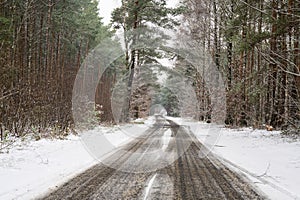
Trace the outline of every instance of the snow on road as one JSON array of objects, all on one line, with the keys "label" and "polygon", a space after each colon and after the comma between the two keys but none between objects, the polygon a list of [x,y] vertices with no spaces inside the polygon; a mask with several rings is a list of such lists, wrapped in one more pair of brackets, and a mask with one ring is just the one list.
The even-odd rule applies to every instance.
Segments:
[{"label": "snow on road", "polygon": [[[31,141],[28,139],[18,141],[8,150],[10,151],[4,150],[0,154],[0,199],[3,200],[19,199],[21,200],[32,199],[46,193],[60,185],[64,182],[89,168],[97,162],[92,154],[88,153],[89,152],[81,138],[78,136],[71,135],[64,140],[57,140],[43,139],[39,141]],[[124,130],[128,131],[145,129],[145,126],[141,125],[127,125],[126,128],[114,127],[115,128],[98,127],[92,131],[83,134],[100,134],[105,135],[106,139],[114,146],[117,147],[128,142],[133,138],[132,135],[124,133]]]},{"label": "snow on road", "polygon": [[156,173],[150,180],[145,190],[145,195],[143,199],[146,200],[148,199],[149,194],[150,190],[152,187],[155,179],[157,175]]},{"label": "snow on road", "polygon": [[188,127],[197,137],[202,143],[214,142],[212,152],[219,156],[228,165],[238,172],[242,173],[255,182],[256,186],[273,200],[279,200],[300,199],[300,139],[297,140],[281,136],[279,131],[270,132],[263,130],[255,130],[248,128],[236,130],[220,127],[218,137],[213,140],[209,139],[210,135],[209,131],[213,125],[200,122],[195,122],[191,120],[175,118],[170,118],[180,124]]},{"label": "snow on road", "polygon": [[168,129],[164,134],[164,136],[162,138],[162,150],[164,151],[168,148],[170,140],[171,140],[171,137],[172,133],[170,129]]},{"label": "snow on road", "polygon": [[[300,199],[300,141],[282,137],[279,132],[270,132],[259,130],[248,129],[234,130],[222,128],[218,134],[213,136],[213,140],[209,139],[212,128],[212,125],[194,121],[175,118],[170,118],[193,132],[202,143],[214,142],[214,148],[212,152],[225,159],[225,164],[237,171],[247,176],[265,193],[272,199],[277,200]],[[59,185],[95,164],[94,155],[89,154],[85,146],[80,137],[76,136],[70,136],[64,140],[49,140],[43,139],[39,141],[17,141],[9,151],[0,153],[0,200],[13,199],[31,199],[47,192],[49,188],[54,189]],[[115,147],[125,144],[136,136],[130,133],[136,132],[140,132],[150,126],[154,123],[154,119],[150,118],[145,124],[128,125],[120,129],[120,127],[109,128],[99,127],[92,131],[86,133],[87,135],[95,133],[105,135],[106,139]],[[170,133],[166,132],[163,143],[167,145]]]}]

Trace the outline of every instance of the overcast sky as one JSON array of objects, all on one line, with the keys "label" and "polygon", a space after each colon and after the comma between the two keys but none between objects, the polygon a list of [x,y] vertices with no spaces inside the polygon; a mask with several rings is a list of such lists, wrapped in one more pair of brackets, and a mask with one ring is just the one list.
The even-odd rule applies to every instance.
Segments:
[{"label": "overcast sky", "polygon": [[[112,12],[114,8],[119,7],[121,4],[121,0],[99,0],[99,2],[100,16],[103,17],[103,21],[105,25],[108,25],[110,21],[111,16],[111,12]],[[167,0],[168,5],[173,7],[174,6],[178,3],[178,0]]]},{"label": "overcast sky", "polygon": [[99,12],[101,17],[103,17],[103,20],[102,20],[106,26],[110,21],[111,13],[112,12],[114,8],[119,7],[121,4],[121,0],[99,0],[99,7],[100,11]]}]

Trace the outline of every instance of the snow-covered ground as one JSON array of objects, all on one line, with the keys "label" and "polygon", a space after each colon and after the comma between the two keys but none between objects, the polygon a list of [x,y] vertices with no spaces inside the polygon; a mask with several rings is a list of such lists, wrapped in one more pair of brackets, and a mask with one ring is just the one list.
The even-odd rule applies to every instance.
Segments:
[{"label": "snow-covered ground", "polygon": [[0,199],[4,200],[9,199],[31,199],[53,187],[76,174],[73,173],[85,170],[94,163],[94,159],[89,155],[81,143],[79,137],[74,136],[70,136],[65,140],[49,140],[43,139],[39,141],[16,141],[8,152],[2,153],[0,155]]},{"label": "snow-covered ground", "polygon": [[96,163],[95,155],[90,152],[90,148],[82,138],[87,135],[103,135],[111,145],[108,149],[103,148],[103,154],[107,153],[117,147],[124,144],[134,138],[134,136],[127,134],[135,129],[135,133],[145,129],[147,125],[127,125],[125,126],[119,126],[112,128],[102,127],[98,127],[92,131],[86,132],[82,134],[82,137],[72,135],[63,140],[57,140],[43,139],[39,141],[33,141],[29,139],[21,140],[16,141],[9,149],[2,149],[0,156],[0,199],[5,200],[18,199],[22,200],[31,199],[43,195],[69,179],[84,171]]},{"label": "snow-covered ground", "polygon": [[[95,130],[84,133],[83,137],[71,136],[64,140],[51,140],[43,139],[39,141],[17,141],[7,152],[3,150],[0,154],[0,200],[13,199],[31,199],[41,195],[54,188],[95,164],[97,162],[95,158],[99,159],[99,155],[93,154],[92,149],[88,142],[90,137],[99,139],[104,137],[109,144],[107,148],[103,148],[101,156],[115,148],[128,142],[142,132],[154,122],[154,117],[146,121],[141,119],[136,120],[137,124],[118,126],[113,128],[97,127]],[[234,130],[223,128],[216,128],[212,125],[208,124],[175,118],[170,118],[194,133],[201,142],[208,146],[213,145],[212,151],[222,159],[225,164],[240,173],[245,175],[253,181],[257,187],[271,198],[277,200],[300,199],[300,140],[294,140],[282,137],[279,132],[270,132],[259,130],[246,129]]]},{"label": "snow-covered ground", "polygon": [[272,199],[284,200],[293,199],[300,199],[300,141],[281,137],[280,132],[271,132],[259,130],[246,129],[238,130],[222,129],[220,138],[213,151],[230,162],[226,162],[230,165],[232,163],[234,164],[237,170],[242,171],[257,184],[256,185]]},{"label": "snow-covered ground", "polygon": [[[195,122],[192,120],[187,120],[172,118],[170,118],[180,124],[188,127],[197,137],[201,142],[207,145],[214,145],[212,152],[218,156],[223,162],[234,170],[245,175],[252,180],[259,189],[270,197],[270,199],[279,200],[300,199],[300,139],[297,140],[281,136],[279,132],[275,131],[271,132],[263,130],[255,130],[248,128],[236,130],[225,128],[215,128],[213,125],[199,122]],[[212,136],[210,130],[219,131],[219,133]]]}]

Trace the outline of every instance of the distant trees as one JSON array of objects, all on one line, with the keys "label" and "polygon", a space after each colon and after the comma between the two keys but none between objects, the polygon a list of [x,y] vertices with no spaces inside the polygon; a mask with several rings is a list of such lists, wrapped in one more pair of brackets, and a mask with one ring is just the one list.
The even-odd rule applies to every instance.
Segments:
[{"label": "distant trees", "polygon": [[154,102],[155,105],[156,103],[162,106],[163,106],[164,109],[166,109],[168,116],[176,117],[180,117],[179,99],[178,98],[168,87],[162,87],[156,98]]},{"label": "distant trees", "polygon": [[124,36],[126,52],[125,59],[125,63],[128,73],[127,87],[121,120],[125,122],[129,121],[130,114],[131,100],[134,77],[136,74],[136,70],[143,65],[152,63],[154,64],[158,63],[156,59],[161,57],[159,50],[151,49],[143,49],[142,51],[136,48],[137,40],[146,41],[150,44],[155,44],[162,45],[164,38],[158,38],[154,30],[158,28],[172,28],[179,23],[173,18],[181,12],[181,8],[168,8],[165,0],[158,1],[154,0],[127,0],[129,1],[122,0],[122,4],[121,7],[115,9],[112,14],[112,21],[114,29],[122,29],[126,33]]},{"label": "distant trees", "polygon": [[93,0],[49,0],[45,1],[37,0],[0,0],[0,125],[1,137],[5,129],[11,133],[20,136],[24,134],[28,131],[42,131],[49,128],[56,128],[62,131],[67,131],[72,124],[71,107],[71,103],[73,83],[77,72],[84,57],[103,37],[109,33],[106,27],[104,27],[98,15],[97,1]]},{"label": "distant trees", "polygon": [[[227,118],[226,123],[237,126],[245,126],[245,125],[258,127],[264,124],[269,124],[275,127],[285,128],[289,126],[294,127],[300,127],[300,89],[299,85],[300,73],[299,33],[300,13],[300,2],[292,0],[276,1],[277,0],[241,1],[225,0],[219,1],[185,0],[184,2],[188,9],[184,16],[185,23],[182,29],[186,36],[190,37],[198,45],[204,48],[214,58],[216,65],[222,73],[226,81],[227,91]],[[203,90],[203,85],[196,84],[199,90]]]}]

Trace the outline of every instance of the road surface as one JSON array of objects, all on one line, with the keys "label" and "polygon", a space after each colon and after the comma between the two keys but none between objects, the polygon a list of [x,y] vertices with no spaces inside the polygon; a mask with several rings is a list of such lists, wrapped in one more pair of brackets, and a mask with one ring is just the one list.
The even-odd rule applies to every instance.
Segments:
[{"label": "road surface", "polygon": [[[246,178],[232,171],[211,154],[205,157],[201,156],[201,152],[205,147],[188,131],[184,128],[169,120],[166,124],[163,119],[159,119],[153,126],[147,130],[141,137],[137,138],[112,154],[102,163],[94,166],[78,176],[67,182],[41,199],[47,200],[62,199],[78,200],[89,199],[105,199],[109,200],[126,199],[161,199],[165,200],[170,199],[181,199],[185,200],[194,199],[214,199],[218,200],[227,199],[235,199],[239,200],[244,199],[267,199],[259,193]],[[167,135],[168,132],[172,134]]]}]

